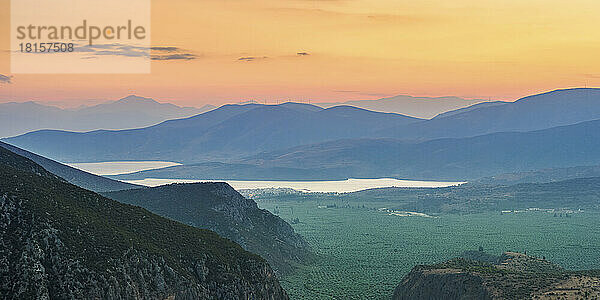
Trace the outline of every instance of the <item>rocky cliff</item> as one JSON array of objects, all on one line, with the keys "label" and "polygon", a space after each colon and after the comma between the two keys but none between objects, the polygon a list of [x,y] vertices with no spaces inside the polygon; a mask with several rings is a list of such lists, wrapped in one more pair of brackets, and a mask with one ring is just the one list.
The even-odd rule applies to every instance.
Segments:
[{"label": "rocky cliff", "polygon": [[160,217],[141,208],[119,203],[73,185],[49,173],[31,161],[0,148],[0,299],[288,299],[267,262],[258,256],[244,250],[238,245],[210,231],[195,228]]},{"label": "rocky cliff", "polygon": [[471,259],[457,258],[440,264],[414,267],[394,291],[393,299],[507,299],[594,299],[600,297],[600,271],[567,271],[543,259],[533,257],[518,253],[507,252],[498,258],[495,262],[479,261]]},{"label": "rocky cliff", "polygon": [[104,193],[109,198],[125,203],[140,206],[160,215],[195,227],[212,230],[222,236],[232,240],[247,250],[264,257],[278,272],[285,273],[291,270],[295,264],[302,263],[310,259],[312,255],[306,242],[287,222],[265,210],[259,209],[255,201],[245,198],[226,183],[215,183],[175,184],[151,188],[147,188]]}]

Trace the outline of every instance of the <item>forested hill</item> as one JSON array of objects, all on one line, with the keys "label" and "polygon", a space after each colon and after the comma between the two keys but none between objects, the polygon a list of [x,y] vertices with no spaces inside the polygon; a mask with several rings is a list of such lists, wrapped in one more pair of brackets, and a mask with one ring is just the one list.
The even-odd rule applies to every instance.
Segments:
[{"label": "forested hill", "polygon": [[313,256],[306,241],[285,221],[266,210],[259,209],[255,201],[245,198],[226,183],[213,183],[175,184],[151,188],[146,188],[105,193],[106,197],[125,203],[140,206],[162,216],[196,227],[213,230],[220,235],[238,243],[247,250],[262,256],[280,273],[287,273],[292,270],[295,265],[309,261]]},{"label": "forested hill", "polygon": [[288,299],[268,264],[260,257],[244,250],[238,245],[210,231],[194,228],[155,215],[141,208],[119,203],[68,183],[47,172],[30,160],[0,148],[0,257],[0,299],[165,299],[173,297],[177,299]]}]

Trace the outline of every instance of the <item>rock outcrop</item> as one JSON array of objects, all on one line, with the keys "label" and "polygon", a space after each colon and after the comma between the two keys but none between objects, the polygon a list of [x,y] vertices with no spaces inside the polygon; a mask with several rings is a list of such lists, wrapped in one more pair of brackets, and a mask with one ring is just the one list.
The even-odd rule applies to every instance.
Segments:
[{"label": "rock outcrop", "polygon": [[552,299],[597,299],[600,295],[600,271],[568,271],[543,259],[533,257],[518,253],[508,252],[501,256],[493,263],[462,258],[457,258],[441,264],[414,267],[394,291],[393,299],[397,300],[406,299]]}]

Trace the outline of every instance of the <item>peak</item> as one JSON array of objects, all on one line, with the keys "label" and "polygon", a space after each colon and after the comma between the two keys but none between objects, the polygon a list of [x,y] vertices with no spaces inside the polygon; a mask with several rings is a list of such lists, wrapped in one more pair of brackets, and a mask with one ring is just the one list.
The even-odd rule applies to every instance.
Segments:
[{"label": "peak", "polygon": [[154,100],[155,99],[149,98],[147,98],[134,95],[130,95],[117,101],[115,102],[118,103],[159,103]]},{"label": "peak", "polygon": [[287,102],[285,103],[279,104],[278,106],[287,108],[296,109],[301,109],[311,111],[319,111],[323,110],[323,108],[310,104],[301,103],[293,102]]},{"label": "peak", "polygon": [[589,96],[600,96],[600,88],[570,88],[568,89],[558,89],[543,93],[533,95],[522,98],[516,101],[516,103],[520,102],[524,102],[529,100],[543,98],[569,97],[576,96],[584,97]]}]

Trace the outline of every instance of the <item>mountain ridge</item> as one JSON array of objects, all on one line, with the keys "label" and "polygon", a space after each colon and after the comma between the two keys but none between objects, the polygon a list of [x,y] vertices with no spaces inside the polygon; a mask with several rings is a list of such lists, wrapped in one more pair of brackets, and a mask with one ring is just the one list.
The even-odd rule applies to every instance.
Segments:
[{"label": "mountain ridge", "polygon": [[238,299],[242,298],[289,299],[268,264],[257,255],[245,251],[238,245],[210,231],[190,227],[155,215],[141,208],[119,203],[68,183],[46,171],[32,161],[0,147],[0,245],[0,297],[10,299],[168,299]]},{"label": "mountain ridge", "polygon": [[15,136],[36,130],[47,129],[69,130],[80,132],[102,129],[116,129],[139,128],[153,125],[166,120],[180,118],[194,115],[214,109],[214,106],[206,105],[201,108],[183,107],[168,103],[160,103],[153,99],[132,95],[116,100],[89,106],[84,106],[72,109],[63,109],[53,106],[46,105],[31,101],[25,102],[16,102],[0,103],[0,137],[6,137]]},{"label": "mountain ridge", "polygon": [[249,105],[225,105],[212,111],[188,118],[168,121],[149,127],[138,129],[115,131],[102,130],[83,133],[50,130],[28,133],[19,137],[3,139],[9,143],[61,161],[80,162],[123,160],[138,160],[143,156],[145,160],[172,160],[184,162],[198,162],[214,160],[230,159],[264,151],[333,139],[340,137],[362,137],[371,135],[375,131],[392,125],[414,122],[420,119],[394,114],[374,112],[355,108],[343,107],[319,110],[307,109],[299,109],[288,104],[276,105],[247,104]]},{"label": "mountain ridge", "polygon": [[71,167],[49,159],[11,145],[1,142],[0,143],[0,148],[8,150],[14,153],[27,158],[33,161],[55,175],[62,178],[71,183],[80,187],[96,192],[103,192],[139,188],[140,186],[119,181],[96,175]]}]

